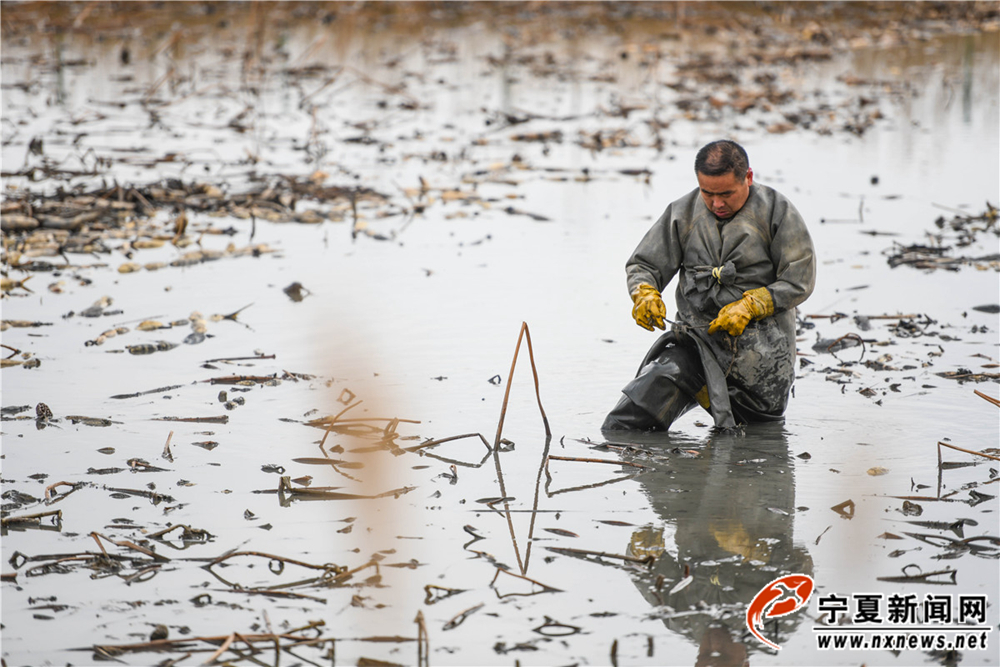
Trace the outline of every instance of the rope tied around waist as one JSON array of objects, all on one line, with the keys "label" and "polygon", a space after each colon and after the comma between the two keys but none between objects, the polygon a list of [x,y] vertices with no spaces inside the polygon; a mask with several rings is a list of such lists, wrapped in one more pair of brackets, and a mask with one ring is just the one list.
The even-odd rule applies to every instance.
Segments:
[{"label": "rope tied around waist", "polygon": [[736,267],[732,261],[727,261],[723,265],[714,267],[706,265],[693,267],[696,278],[707,278],[710,276],[719,285],[726,286],[734,284],[737,276]]}]

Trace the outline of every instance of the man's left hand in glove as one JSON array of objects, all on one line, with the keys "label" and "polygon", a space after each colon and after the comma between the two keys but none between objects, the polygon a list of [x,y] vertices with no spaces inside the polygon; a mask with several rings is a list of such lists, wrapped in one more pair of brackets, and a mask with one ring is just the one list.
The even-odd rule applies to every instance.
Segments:
[{"label": "man's left hand in glove", "polygon": [[712,334],[721,329],[726,331],[732,336],[740,336],[751,320],[759,320],[774,313],[774,305],[772,297],[766,286],[744,292],[742,298],[725,306],[719,311],[718,315],[709,325],[708,333]]}]

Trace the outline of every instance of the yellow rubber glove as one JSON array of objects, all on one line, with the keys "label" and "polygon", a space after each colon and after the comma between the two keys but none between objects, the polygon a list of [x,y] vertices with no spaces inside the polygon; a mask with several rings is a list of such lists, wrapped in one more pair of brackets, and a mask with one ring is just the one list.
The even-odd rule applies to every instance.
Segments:
[{"label": "yellow rubber glove", "polygon": [[698,402],[704,409],[709,410],[711,406],[710,405],[710,399],[706,385],[701,388],[695,395],[695,398]]},{"label": "yellow rubber glove", "polygon": [[733,336],[740,336],[750,320],[759,320],[774,313],[774,307],[773,300],[769,291],[765,286],[752,290],[746,291],[741,299],[726,305],[720,310],[718,315],[709,325],[708,333],[713,334],[721,328]]},{"label": "yellow rubber glove", "polygon": [[665,306],[658,290],[653,286],[646,284],[640,284],[632,295],[634,304],[632,315],[638,325],[652,332],[654,326],[662,330],[664,329],[664,320],[666,313]]}]

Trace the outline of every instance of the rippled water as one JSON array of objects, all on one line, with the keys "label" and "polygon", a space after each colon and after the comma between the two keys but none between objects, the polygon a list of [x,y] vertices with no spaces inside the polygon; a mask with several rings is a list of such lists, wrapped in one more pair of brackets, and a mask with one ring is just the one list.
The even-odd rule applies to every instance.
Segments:
[{"label": "rippled water", "polygon": [[[252,33],[240,22],[215,34],[208,27],[96,41],[80,36],[4,42],[4,171],[32,162],[28,142],[39,135],[67,169],[112,157],[105,179],[139,183],[170,177],[240,186],[261,175],[329,173],[329,181],[368,186],[405,205],[411,188],[474,190],[485,202],[438,199],[419,215],[363,219],[390,242],[353,234],[351,221],[304,225],[198,218],[192,222],[237,227],[236,238],[204,236],[205,247],[267,242],[279,253],[125,275],[113,271],[124,256],[70,256],[71,263],[111,266],[61,272],[90,279],[54,295],[38,273],[29,295],[3,299],[3,318],[53,322],[49,328],[5,330],[3,344],[36,354],[42,365],[3,370],[3,406],[49,404],[59,421],[40,430],[33,419],[3,422],[3,487],[38,497],[55,481],[90,482],[51,507],[62,510],[61,530],[7,530],[3,536],[3,573],[13,573],[17,555],[97,553],[92,530],[122,542],[179,523],[210,532],[211,542],[154,547],[171,560],[134,581],[77,568],[5,581],[1,594],[5,664],[90,664],[92,646],[141,643],[159,623],[175,638],[298,628],[319,619],[336,646],[300,651],[299,661],[354,664],[365,658],[416,664],[416,644],[357,641],[368,636],[416,636],[417,611],[427,620],[431,664],[740,664],[912,664],[944,661],[937,653],[817,652],[812,611],[781,622],[782,652],[768,651],[745,631],[745,606],[765,583],[787,571],[811,574],[820,593],[987,594],[989,626],[997,628],[998,577],[995,558],[938,559],[943,550],[913,539],[886,540],[885,532],[951,533],[907,526],[900,496],[940,494],[989,480],[992,463],[938,472],[937,441],[977,450],[998,446],[997,414],[973,389],[996,395],[996,383],[962,384],[935,374],[997,362],[997,316],[971,307],[1000,302],[996,271],[889,269],[883,250],[923,241],[939,215],[977,214],[1000,199],[997,32],[855,51],[786,72],[804,106],[848,99],[841,75],[884,82],[866,89],[886,116],[860,137],[844,131],[770,133],[750,115],[725,110],[708,119],[686,120],[660,84],[693,37],[666,42],[664,59],[653,72],[615,54],[642,39],[606,32],[584,42],[559,37],[528,45],[483,22],[427,33],[294,23],[262,51],[290,67],[319,62],[328,68],[309,78],[272,68],[247,83],[228,47]],[[689,413],[670,435],[633,437],[636,467],[550,459],[546,476],[543,457],[618,459],[621,450],[588,447],[605,441],[598,426],[653,338],[631,322],[622,269],[626,256],[667,203],[695,186],[690,167],[698,146],[722,134],[747,146],[757,179],[788,194],[809,224],[821,260],[817,288],[799,315],[926,313],[937,336],[900,339],[879,319],[863,333],[853,319],[806,318],[799,349],[806,357],[784,425],[748,429],[744,437],[711,436],[705,413]],[[520,323],[527,322],[552,439],[547,442],[523,345],[502,431],[514,448],[492,457],[476,437],[415,453],[359,452],[381,437],[332,433],[323,445],[366,467],[336,472],[293,459],[322,457],[321,432],[301,423],[363,401],[344,417],[399,419],[397,446],[477,432],[493,443]],[[671,118],[662,152],[648,145],[592,151],[573,143],[579,131],[641,129],[642,121],[593,115],[617,102],[660,106]],[[234,589],[284,584],[314,575],[248,555],[207,570],[202,566],[233,549],[358,568],[377,556],[381,567],[360,571],[346,586],[290,588],[312,598],[271,598]],[[96,348],[84,344],[110,326],[232,312],[252,302],[235,320],[209,322],[209,340],[145,357],[123,353],[126,343],[180,341],[189,330],[130,333]],[[868,339],[864,360],[890,354],[899,371],[876,372],[859,365],[849,385],[830,381],[838,361],[811,346],[853,331]],[[278,502],[278,472],[363,495],[414,487],[397,498]],[[978,505],[924,501],[921,521],[976,520],[964,535],[998,535],[995,497]],[[880,582],[912,562],[927,571],[956,568],[955,587]],[[285,371],[316,377],[249,389],[207,382],[228,374],[266,375]],[[553,73],[500,59],[506,42],[517,53],[552,52]],[[95,320],[74,316],[106,294],[120,314]],[[501,112],[549,117],[509,128],[484,123]],[[512,141],[523,132],[563,131],[562,143]],[[989,652],[964,652],[961,664],[997,664],[994,635]],[[172,501],[112,496],[116,488],[155,490]],[[159,418],[227,415],[226,424],[155,421]],[[996,238],[987,234],[962,254],[996,253]],[[129,664],[155,664],[167,656],[140,652],[118,657]],[[112,419],[109,428],[72,424],[67,414]],[[464,591],[428,605],[425,585]],[[257,353],[276,358],[202,366],[209,360]],[[171,259],[174,249],[140,251],[141,262]],[[222,388],[246,401],[229,412],[217,396]],[[246,108],[251,129],[238,134],[229,123]],[[281,291],[295,281],[309,291],[300,303]],[[850,499],[857,508],[849,521],[829,508]],[[54,186],[8,175],[7,188]],[[151,168],[137,163],[169,153],[184,157]],[[173,385],[177,389],[125,399],[109,397]],[[166,470],[130,472],[134,456]],[[658,557],[652,569],[616,556]],[[150,114],[142,98],[170,101]],[[210,654],[196,653],[178,664],[199,664]],[[599,560],[566,549],[612,553]],[[173,461],[160,457],[169,433]],[[492,183],[477,173],[497,166]],[[122,467],[106,477],[87,470]]]}]

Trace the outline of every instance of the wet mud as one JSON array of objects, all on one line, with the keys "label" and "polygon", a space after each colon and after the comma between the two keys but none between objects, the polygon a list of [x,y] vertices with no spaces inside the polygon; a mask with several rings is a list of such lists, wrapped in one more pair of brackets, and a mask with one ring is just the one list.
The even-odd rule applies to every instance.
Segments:
[{"label": "wet mud", "polygon": [[[999,536],[997,518],[1000,144],[998,16],[995,3],[3,3],[2,614],[3,664],[649,664],[996,664]],[[757,179],[788,194],[810,226],[821,262],[816,292],[798,311],[798,374],[785,422],[719,433],[706,412],[689,412],[669,434],[603,435],[598,427],[653,339],[631,321],[622,268],[627,255],[666,205],[695,186],[691,166],[697,147],[722,135],[746,145]],[[814,635],[827,622],[815,607],[767,622],[770,649],[746,627],[747,606],[770,581],[790,573],[813,577],[817,596],[856,594],[986,596],[990,649],[820,651]]]}]

